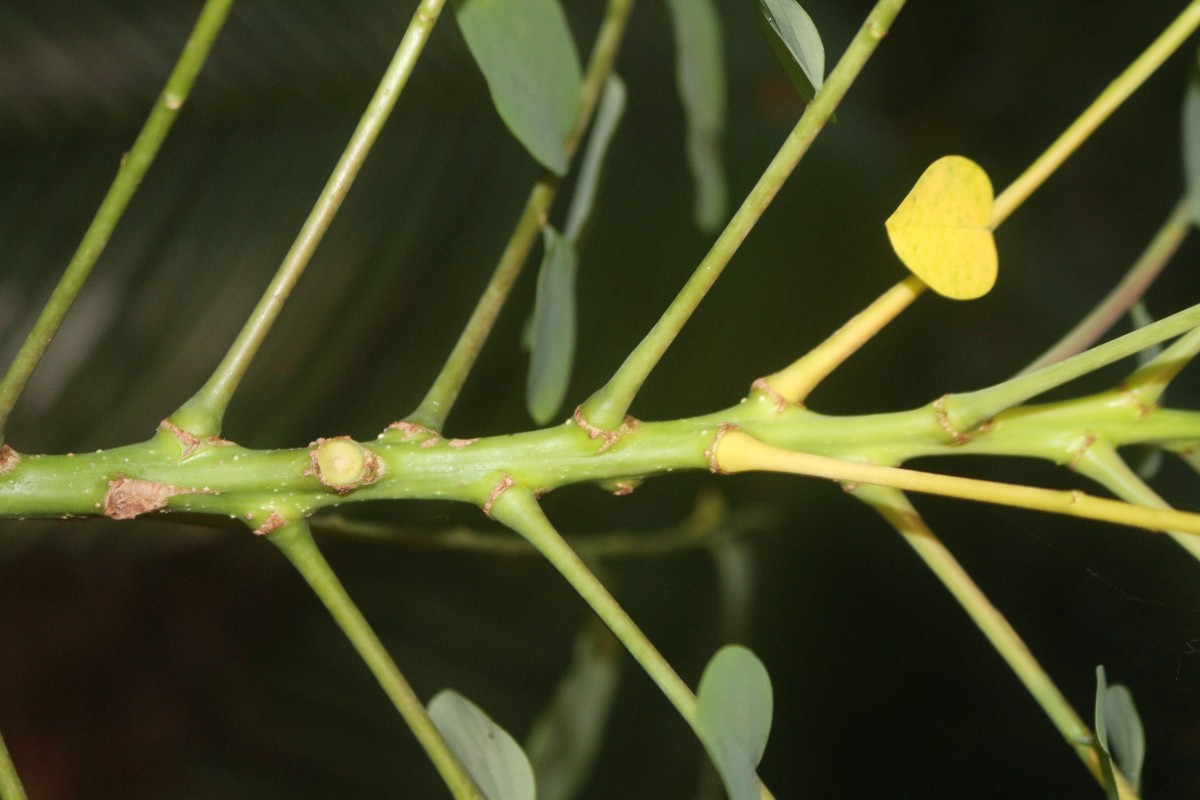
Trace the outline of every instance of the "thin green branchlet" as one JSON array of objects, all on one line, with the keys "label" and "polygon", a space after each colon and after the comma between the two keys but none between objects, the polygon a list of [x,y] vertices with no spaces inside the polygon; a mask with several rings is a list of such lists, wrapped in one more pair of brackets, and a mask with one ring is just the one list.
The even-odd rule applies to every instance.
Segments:
[{"label": "thin green branchlet", "polygon": [[[502,480],[500,494],[489,498],[489,514],[524,537],[555,567],[611,630],[673,705],[679,714],[698,734],[696,696],[621,606],[546,518],[533,491],[514,482],[506,475]],[[760,800],[773,800],[774,796],[765,784],[760,784]]]},{"label": "thin green branchlet", "polygon": [[[1128,502],[1151,508],[1170,508],[1169,504],[1138,476],[1118,453],[1117,448],[1106,442],[1098,442],[1092,444],[1075,464],[1076,471],[1108,489],[1116,496]],[[1168,529],[1168,535],[1200,561],[1200,538]]]},{"label": "thin green branchlet", "polygon": [[[528,257],[544,226],[558,190],[559,178],[549,170],[544,170],[529,195],[524,208],[490,279],[445,363],[417,408],[404,419],[436,433],[441,430]],[[564,146],[568,161],[573,157],[595,111],[605,82],[612,73],[615,60],[634,0],[610,0],[590,58],[583,84],[582,100],[576,123]]]},{"label": "thin green branchlet", "polygon": [[[228,15],[233,0],[206,0],[178,59],[130,151],[123,156],[115,178],[63,274],[0,382],[0,464],[10,463],[13,451],[4,442],[8,419],[28,382],[109,241],[113,232],[157,155],[190,93],[195,81]],[[6,746],[0,737],[0,799],[5,800],[25,800],[25,792]]]},{"label": "thin green branchlet", "polygon": [[1151,75],[1175,52],[1200,24],[1200,0],[1193,0],[1188,5],[1133,63],[1097,97],[1095,101],[1003,192],[994,201],[991,228],[996,228],[1040,186],[1049,175],[1053,174],[1078,147]]},{"label": "thin green branchlet", "polygon": [[[994,232],[1036,189],[1040,187],[1135,90],[1141,86],[1200,23],[1197,3],[1192,4],[1104,91],[1030,167],[992,201],[988,231]],[[927,285],[914,274],[903,280],[822,343],[781,372],[759,379],[754,388],[783,402],[802,403],[809,393],[847,358],[920,296]],[[1189,227],[1189,202],[1186,196],[1180,200],[1151,243],[1118,286],[1067,335],[1017,375],[1018,379],[1072,356],[1094,343],[1147,289],[1183,241]],[[974,426],[1011,404],[1023,402],[1043,390],[1032,392],[1040,381],[1013,380],[1002,387],[993,387],[973,397],[976,407],[966,421],[954,418],[964,398],[953,397],[954,409],[946,410],[948,422]],[[1066,371],[1041,373],[1041,383],[1079,375]],[[950,270],[963,269],[960,260]]]},{"label": "thin green branchlet", "polygon": [[1187,198],[1181,198],[1145,249],[1120,282],[1092,311],[1057,342],[1022,370],[1020,374],[1030,373],[1074,355],[1091,346],[1113,326],[1144,294],[1182,244],[1191,228]]},{"label": "thin green branchlet", "polygon": [[10,414],[66,315],[104,250],[113,232],[157,155],[190,93],[193,85],[228,15],[233,0],[207,0],[175,66],[132,147],[122,158],[117,174],[61,278],[43,307],[33,327],[0,382],[0,444],[4,439],[4,434]]},{"label": "thin green branchlet", "polygon": [[200,390],[169,418],[171,423],[197,437],[215,436],[220,433],[225,411],[244,375],[334,218],[404,89],[437,21],[446,0],[422,0],[415,12],[394,56],[319,197],[279,268],[226,355]]},{"label": "thin green branchlet", "polygon": [[588,425],[601,431],[614,431],[619,428],[642,385],[756,224],[830,118],[904,6],[905,0],[881,0],[874,7],[833,70],[777,153],[687,282],[653,328],[634,349],[608,382],[582,404],[579,417]]},{"label": "thin green branchlet", "polygon": [[456,800],[485,800],[430,718],[428,712],[387,651],[349,596],[313,540],[307,522],[302,518],[287,522],[271,533],[270,539],[284,554],[306,581],[340,627],[424,748]]},{"label": "thin green branchlet", "polygon": [[1194,306],[1074,356],[981,390],[945,396],[941,404],[948,422],[955,430],[967,432],[1006,409],[1014,407],[1063,384],[1141,351],[1155,343],[1187,332],[1200,325],[1200,306]]},{"label": "thin green branchlet", "polygon": [[[1093,746],[1094,735],[1039,663],[1018,634],[929,527],[901,491],[885,487],[861,487],[852,492],[855,496],[875,509],[906,541],[961,605],[1051,720],[1062,736],[1097,780],[1102,779],[1102,768]],[[1125,784],[1126,796],[1133,796],[1132,790]]]}]

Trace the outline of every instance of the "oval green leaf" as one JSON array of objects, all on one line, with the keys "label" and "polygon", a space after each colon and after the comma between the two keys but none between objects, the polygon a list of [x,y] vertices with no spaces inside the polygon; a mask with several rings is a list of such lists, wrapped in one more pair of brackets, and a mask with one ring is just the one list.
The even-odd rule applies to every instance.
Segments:
[{"label": "oval green leaf", "polygon": [[1094,712],[1095,738],[1092,744],[1092,748],[1099,761],[1100,771],[1099,778],[1107,800],[1119,800],[1119,792],[1114,773],[1114,764],[1110,754],[1106,726],[1106,716],[1104,707],[1108,689],[1104,667],[1101,665],[1096,668],[1097,680],[1097,687]]},{"label": "oval green leaf", "polygon": [[761,661],[746,647],[730,645],[721,649],[708,664],[702,676],[697,694],[696,730],[724,783],[729,800],[759,800],[760,784],[756,771],[766,746],[773,714],[773,696],[769,676]]},{"label": "oval green leaf", "polygon": [[557,0],[453,0],[456,16],[468,48],[484,75],[495,107],[509,129],[535,159],[558,175],[567,173],[568,160],[564,144],[580,107],[582,84],[580,62],[566,19]]},{"label": "oval green leaf", "polygon": [[603,89],[584,155],[581,162],[564,231],[564,236],[573,243],[577,241],[591,213],[604,159],[625,107],[626,91],[624,84],[615,73],[608,77]]},{"label": "oval green leaf", "polygon": [[487,800],[535,800],[536,792],[533,772],[525,753],[512,737],[469,700],[451,690],[443,690],[431,700],[428,707],[429,715],[448,745]]},{"label": "oval green leaf", "polygon": [[724,220],[728,203],[726,179],[721,154],[721,144],[726,112],[726,81],[719,18],[713,0],[667,0],[673,24],[676,52],[676,82],[687,125],[686,142],[687,157],[695,188],[693,215],[697,227],[706,232],[716,230]]},{"label": "oval green leaf", "polygon": [[530,328],[531,357],[526,389],[527,409],[537,424],[546,424],[562,405],[569,384],[575,349],[576,324],[575,289],[576,257],[572,243],[548,225],[543,231],[544,253],[538,276],[534,308]]},{"label": "oval green leaf", "polygon": [[1140,791],[1140,779],[1145,757],[1146,746],[1144,729],[1130,690],[1121,684],[1108,686],[1103,666],[1098,666],[1095,717],[1096,735],[1101,747],[1108,754],[1135,791]]},{"label": "oval green leaf", "polygon": [[824,83],[825,57],[824,46],[816,27],[807,13],[795,0],[759,0],[760,19],[772,48],[785,70],[804,98],[809,101]]}]

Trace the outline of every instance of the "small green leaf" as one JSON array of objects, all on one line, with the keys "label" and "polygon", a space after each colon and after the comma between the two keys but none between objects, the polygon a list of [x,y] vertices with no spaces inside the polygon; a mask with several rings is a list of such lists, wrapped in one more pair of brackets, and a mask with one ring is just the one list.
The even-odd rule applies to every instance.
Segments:
[{"label": "small green leaf", "polygon": [[695,187],[693,215],[696,225],[703,231],[714,231],[724,221],[728,201],[725,174],[721,156],[721,143],[726,113],[726,81],[721,43],[720,21],[713,0],[667,0],[673,23],[676,53],[676,81],[687,124],[687,156]]},{"label": "small green leaf", "polygon": [[531,355],[526,391],[527,409],[537,424],[546,424],[562,405],[568,386],[574,357],[576,328],[575,287],[576,257],[572,243],[548,225],[543,231],[544,254],[538,277],[532,322]]},{"label": "small green leaf", "polygon": [[1108,739],[1105,724],[1104,704],[1107,693],[1107,687],[1106,678],[1103,666],[1097,666],[1097,691],[1095,701],[1095,719],[1096,739],[1092,747],[1099,760],[1101,773],[1100,778],[1107,800],[1119,800],[1119,791],[1116,783],[1112,759],[1108,749]]},{"label": "small green leaf", "polygon": [[573,660],[568,671],[559,682],[553,699],[534,724],[525,745],[537,779],[539,800],[568,800],[575,797],[590,773],[600,747],[617,688],[623,651],[619,643],[607,628],[595,618],[591,618],[576,639]]},{"label": "small green leaf", "polygon": [[811,100],[824,83],[825,54],[823,43],[814,23],[802,7],[794,0],[759,0],[760,19],[772,47],[788,75],[806,100]]},{"label": "small green leaf", "polygon": [[757,800],[760,795],[760,783],[756,770],[764,752],[771,725],[773,709],[772,687],[766,669],[755,655],[745,647],[731,645],[722,648],[709,663],[702,676],[697,694],[696,730],[724,782],[729,800]]},{"label": "small green leaf", "polygon": [[453,752],[487,800],[534,800],[536,795],[533,772],[525,753],[512,737],[495,723],[480,709],[464,697],[451,690],[444,690],[431,700],[428,709],[431,718]]},{"label": "small green leaf", "polygon": [[1096,718],[1095,722],[1097,739],[1106,753],[1111,755],[1114,761],[1135,791],[1140,791],[1140,780],[1146,748],[1144,729],[1129,689],[1122,685],[1108,686],[1103,666],[1097,666]]},{"label": "small green leaf", "polygon": [[1182,112],[1182,150],[1185,185],[1185,195],[1189,206],[1190,220],[1193,225],[1200,225],[1200,70],[1194,70],[1185,93]]},{"label": "small green leaf", "polygon": [[1144,761],[1146,744],[1144,730],[1131,693],[1123,684],[1109,687],[1105,704],[1105,711],[1111,750],[1118,765],[1135,791],[1140,791],[1140,778]]},{"label": "small green leaf", "polygon": [[580,166],[564,231],[564,236],[574,244],[577,240],[590,215],[598,185],[604,159],[625,107],[626,92],[624,84],[616,74],[611,74],[606,82],[599,103],[586,150]]},{"label": "small green leaf", "polygon": [[512,133],[540,163],[559,175],[567,173],[568,161],[564,143],[571,130],[581,102],[582,79],[579,59],[565,16],[557,0],[454,0],[456,17],[469,49],[484,75],[497,111]]},{"label": "small green leaf", "polygon": [[540,424],[545,424],[561,406],[569,383],[575,347],[575,276],[577,259],[574,245],[590,216],[604,158],[624,109],[626,92],[622,81],[614,74],[609,77],[602,93],[572,198],[563,236],[550,227],[544,229],[544,254],[539,273],[534,309],[523,328],[521,342],[524,349],[532,353],[527,386],[527,406],[533,419]]}]

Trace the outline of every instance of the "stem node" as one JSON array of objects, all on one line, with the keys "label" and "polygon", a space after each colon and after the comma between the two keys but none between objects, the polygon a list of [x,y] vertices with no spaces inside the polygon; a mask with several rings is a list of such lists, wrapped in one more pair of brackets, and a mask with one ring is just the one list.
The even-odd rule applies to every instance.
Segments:
[{"label": "stem node", "polygon": [[349,435],[329,438],[320,438],[310,444],[309,456],[311,473],[325,486],[340,494],[346,494],[364,485],[377,481],[383,472],[381,461],[375,453],[356,442]]},{"label": "stem node", "polygon": [[515,479],[507,473],[503,473],[501,478],[492,488],[486,501],[482,507],[482,511],[489,519],[493,519],[492,508],[496,501],[509,489],[516,485]]}]

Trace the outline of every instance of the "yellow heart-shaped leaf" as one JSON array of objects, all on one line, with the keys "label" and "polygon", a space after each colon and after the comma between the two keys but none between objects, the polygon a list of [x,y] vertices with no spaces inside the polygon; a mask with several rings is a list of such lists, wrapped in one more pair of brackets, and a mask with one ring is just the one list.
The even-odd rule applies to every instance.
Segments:
[{"label": "yellow heart-shaped leaf", "polygon": [[907,268],[937,293],[953,299],[965,300],[980,297],[991,289],[996,279],[998,259],[990,224],[993,202],[993,189],[987,174],[978,164],[962,156],[946,156],[936,161],[926,169],[909,193],[885,224],[893,249]]}]

